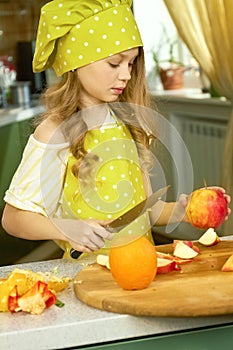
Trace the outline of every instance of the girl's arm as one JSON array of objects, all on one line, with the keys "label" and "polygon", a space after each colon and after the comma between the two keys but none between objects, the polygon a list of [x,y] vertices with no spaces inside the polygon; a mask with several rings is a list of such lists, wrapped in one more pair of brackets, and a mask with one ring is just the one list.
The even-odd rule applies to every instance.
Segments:
[{"label": "girl's arm", "polygon": [[24,239],[37,240],[64,240],[64,237],[60,231],[54,226],[49,218],[38,213],[28,211],[19,209],[8,204],[6,204],[3,214],[2,221],[2,225],[6,232],[7,232],[11,235]]},{"label": "girl's arm", "polygon": [[102,222],[98,222],[90,221],[86,222],[81,220],[61,219],[51,219],[38,213],[28,211],[19,209],[8,204],[6,204],[2,219],[2,227],[11,235],[19,238],[33,240],[57,240],[68,241],[75,250],[81,251],[89,253],[104,246],[104,239],[112,239],[112,234],[103,228]]},{"label": "girl's arm", "polygon": [[175,202],[167,202],[161,201],[157,202],[155,206],[152,209],[150,213],[150,217],[152,225],[160,226],[164,226],[168,224],[180,222],[189,222],[185,213],[185,208],[187,204],[183,205],[185,200],[184,195],[181,195],[179,201]]},{"label": "girl's arm", "polygon": [[[169,223],[174,223],[183,221],[184,222],[188,222],[187,216],[185,214],[185,208],[187,205],[188,195],[182,194],[177,202],[165,202],[161,200],[156,203],[150,212],[151,225],[161,226],[165,226]],[[151,182],[149,176],[143,172],[143,178],[144,186],[147,196],[151,195],[153,191],[152,190]]]}]

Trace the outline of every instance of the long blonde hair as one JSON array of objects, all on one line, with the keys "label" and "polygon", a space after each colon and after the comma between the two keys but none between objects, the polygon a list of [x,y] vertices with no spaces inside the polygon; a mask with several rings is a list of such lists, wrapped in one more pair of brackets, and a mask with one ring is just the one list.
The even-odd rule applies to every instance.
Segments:
[{"label": "long blonde hair", "polygon": [[[144,51],[140,46],[138,56],[134,62],[130,80],[127,85],[123,93],[119,98],[118,103],[114,103],[110,106],[116,114],[129,129],[138,149],[139,156],[142,166],[146,172],[152,165],[153,161],[149,149],[150,143],[154,136],[150,131],[150,127],[145,118],[141,117],[140,112],[134,113],[134,105],[156,109],[156,105],[152,105],[152,100],[146,82]],[[47,89],[43,96],[47,112],[43,115],[43,119],[49,117],[60,123],[68,120],[73,114],[82,110],[80,99],[81,86],[77,75],[73,72],[69,72],[64,75],[60,81]],[[86,157],[87,153],[84,148],[84,144],[85,136],[88,130],[87,126],[82,118],[79,118],[79,124],[75,126],[75,135],[80,135],[80,137],[73,138],[69,134],[70,149],[77,161],[72,170],[76,177],[81,176],[81,172],[80,163],[86,158],[85,166],[82,166],[85,174],[87,168],[92,166],[94,160]]]}]

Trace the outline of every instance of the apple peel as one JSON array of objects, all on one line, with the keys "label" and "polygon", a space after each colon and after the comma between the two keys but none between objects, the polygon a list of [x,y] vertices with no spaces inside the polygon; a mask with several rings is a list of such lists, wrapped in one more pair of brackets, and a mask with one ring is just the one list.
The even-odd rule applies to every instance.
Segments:
[{"label": "apple peel", "polygon": [[179,268],[174,260],[172,260],[164,258],[157,258],[157,274],[163,274],[168,273],[175,270],[179,270]]}]

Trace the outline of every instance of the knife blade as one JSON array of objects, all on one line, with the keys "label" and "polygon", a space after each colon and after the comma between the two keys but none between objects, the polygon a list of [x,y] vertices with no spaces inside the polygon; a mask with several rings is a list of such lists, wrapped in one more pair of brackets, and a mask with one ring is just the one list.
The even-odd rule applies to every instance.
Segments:
[{"label": "knife blade", "polygon": [[119,217],[112,221],[112,222],[105,226],[106,229],[113,233],[119,232],[121,230],[128,225],[137,218],[146,212],[146,211],[151,209],[156,203],[167,191],[170,186],[170,185],[167,186],[162,188],[153,193],[148,197],[132,208]]},{"label": "knife blade", "polygon": [[[136,219],[147,211],[151,209],[157,202],[166,193],[170,186],[171,185],[168,185],[162,188],[161,188],[153,193],[148,197],[132,208],[105,226],[105,227],[109,232],[113,233],[117,233],[120,231]],[[70,256],[75,259],[77,259],[82,253],[72,248],[70,251]]]}]

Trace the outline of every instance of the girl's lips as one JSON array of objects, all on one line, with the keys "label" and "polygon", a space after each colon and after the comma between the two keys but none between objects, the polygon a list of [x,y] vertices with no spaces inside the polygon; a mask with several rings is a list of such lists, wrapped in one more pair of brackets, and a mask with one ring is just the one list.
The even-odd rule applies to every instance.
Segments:
[{"label": "girl's lips", "polygon": [[115,94],[119,95],[122,94],[124,89],[122,88],[112,88],[112,90]]}]

